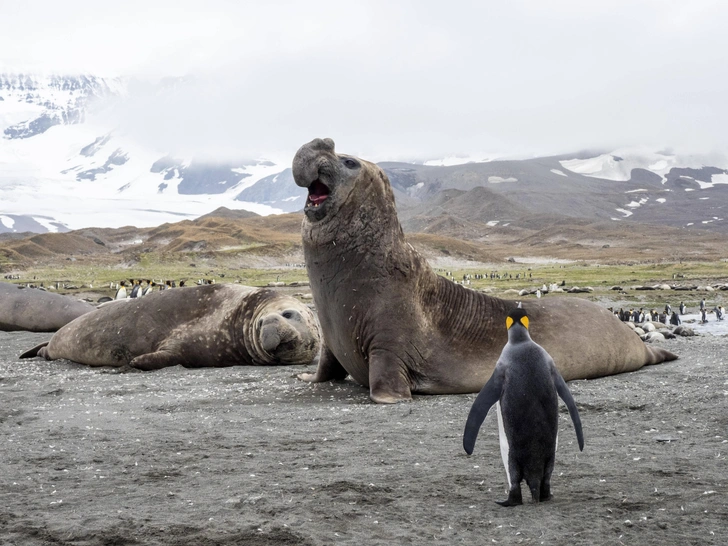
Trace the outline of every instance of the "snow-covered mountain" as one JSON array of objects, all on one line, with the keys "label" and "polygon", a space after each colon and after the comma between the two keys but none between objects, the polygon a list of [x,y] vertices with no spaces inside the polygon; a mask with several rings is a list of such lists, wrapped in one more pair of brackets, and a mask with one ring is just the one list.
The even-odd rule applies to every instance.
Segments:
[{"label": "snow-covered mountain", "polygon": [[[261,214],[280,213],[290,209],[290,201],[267,200],[265,204],[239,198],[242,191],[262,178],[276,175],[286,168],[268,160],[215,162],[192,158],[180,158],[161,150],[149,149],[107,122],[109,116],[99,115],[118,101],[126,100],[130,83],[122,79],[109,79],[86,76],[61,77],[57,76],[0,75],[0,232],[42,231],[65,231],[89,226],[114,227],[133,225],[140,227],[158,225],[165,222],[197,217],[221,206],[248,210]],[[292,192],[305,195],[305,191],[293,185],[287,189],[286,198]]]},{"label": "snow-covered mountain", "polygon": [[398,196],[406,205],[400,215],[406,229],[422,231],[449,221],[467,229],[467,221],[494,226],[516,222],[523,227],[529,223],[546,221],[543,216],[644,224],[665,225],[688,229],[701,228],[728,233],[728,159],[718,154],[704,155],[681,155],[667,151],[655,152],[638,148],[623,148],[610,153],[583,152],[566,156],[510,160],[496,160],[439,167],[401,163],[380,164],[386,171]]},{"label": "snow-covered mountain", "polygon": [[[151,226],[201,216],[217,208],[244,209],[264,215],[302,210],[306,192],[293,183],[289,158],[215,162],[193,157],[181,157],[173,151],[150,149],[109,121],[114,116],[102,115],[134,94],[134,82],[90,76],[56,76],[0,75],[0,232],[59,231],[89,227]],[[499,159],[497,154],[437,159],[421,163],[381,163],[392,183],[403,220],[413,219],[413,226],[426,227],[435,219],[448,214],[448,207],[457,207],[459,222],[475,221],[490,226],[502,225],[520,214],[540,214],[714,229],[728,232],[728,159],[720,155],[682,155],[668,151],[627,148],[610,151],[524,159]],[[163,80],[154,93],[173,92],[185,80]]]}]

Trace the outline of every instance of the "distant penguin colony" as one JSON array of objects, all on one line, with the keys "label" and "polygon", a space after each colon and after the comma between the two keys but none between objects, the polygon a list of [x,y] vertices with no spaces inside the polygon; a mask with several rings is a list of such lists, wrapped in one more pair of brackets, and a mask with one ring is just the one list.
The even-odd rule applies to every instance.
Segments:
[{"label": "distant penguin colony", "polygon": [[[185,281],[181,280],[178,285],[175,280],[161,280],[157,282],[153,280],[135,279],[131,279],[128,281],[123,280],[116,286],[117,290],[113,299],[117,300],[121,300],[146,296],[156,290],[163,290],[171,288],[181,287],[185,287]],[[200,279],[197,283],[198,285],[207,284],[214,284],[214,280],[204,280]],[[111,283],[109,288],[113,288],[113,283]],[[126,289],[131,284],[131,290]]]},{"label": "distant penguin colony", "polygon": [[520,306],[510,312],[506,320],[508,339],[491,377],[477,396],[468,417],[464,432],[463,445],[466,452],[472,454],[479,430],[491,406],[496,405],[498,420],[501,453],[509,484],[509,492],[507,500],[495,502],[503,506],[522,505],[521,481],[525,479],[535,503],[552,499],[550,481],[554,465],[558,431],[558,394],[566,404],[575,427],[580,451],[585,447],[580,417],[571,393],[549,354],[530,338],[528,315]]}]

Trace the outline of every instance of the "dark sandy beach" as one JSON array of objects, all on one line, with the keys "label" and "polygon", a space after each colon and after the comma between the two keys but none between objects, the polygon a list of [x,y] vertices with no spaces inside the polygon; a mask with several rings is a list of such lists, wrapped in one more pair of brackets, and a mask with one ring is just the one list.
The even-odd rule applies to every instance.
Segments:
[{"label": "dark sandy beach", "polygon": [[707,336],[667,341],[664,346],[682,356],[679,360],[623,375],[569,384],[582,416],[586,445],[581,454],[565,406],[561,404],[559,441],[551,502],[505,509],[493,502],[505,497],[506,479],[500,457],[495,415],[487,417],[473,457],[465,456],[461,442],[463,425],[475,395],[417,397],[410,403],[383,407],[370,402],[367,390],[351,382],[311,385],[294,378],[304,367],[189,370],[177,367],[149,373],[121,373],[112,369],[93,369],[68,362],[18,361],[17,355],[51,335],[0,332],[0,545],[142,545],[495,544],[584,544],[695,545],[728,543],[728,337]]}]

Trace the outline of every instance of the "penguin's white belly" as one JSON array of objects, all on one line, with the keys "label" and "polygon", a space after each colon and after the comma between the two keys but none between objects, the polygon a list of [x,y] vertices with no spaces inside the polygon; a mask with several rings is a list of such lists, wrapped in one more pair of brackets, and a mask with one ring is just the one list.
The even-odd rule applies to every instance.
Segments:
[{"label": "penguin's white belly", "polygon": [[500,402],[498,401],[495,405],[496,409],[499,433],[499,441],[501,454],[507,477],[509,488],[511,488],[511,478],[509,468],[509,442],[505,431],[504,426]]}]

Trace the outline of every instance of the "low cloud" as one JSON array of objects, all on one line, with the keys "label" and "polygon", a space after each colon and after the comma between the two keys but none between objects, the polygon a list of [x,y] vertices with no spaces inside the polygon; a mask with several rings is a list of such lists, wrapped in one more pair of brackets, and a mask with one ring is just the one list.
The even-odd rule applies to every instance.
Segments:
[{"label": "low cloud", "polygon": [[4,61],[4,67],[120,74],[137,80],[130,97],[112,113],[118,123],[142,143],[165,151],[222,158],[293,154],[299,145],[317,136],[332,136],[340,150],[377,159],[427,159],[456,154],[551,154],[590,148],[642,144],[693,151],[725,149],[724,129],[728,124],[728,75],[724,69],[728,35],[721,26],[728,7],[717,2],[618,2],[600,6],[571,1],[494,3],[415,1],[400,3],[278,2],[252,7],[230,2],[151,4],[126,4],[123,12],[88,2],[84,17],[72,19],[70,10],[49,2],[47,12],[20,4],[2,9],[7,31],[0,40],[0,50],[15,52]]}]

